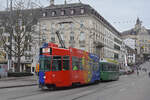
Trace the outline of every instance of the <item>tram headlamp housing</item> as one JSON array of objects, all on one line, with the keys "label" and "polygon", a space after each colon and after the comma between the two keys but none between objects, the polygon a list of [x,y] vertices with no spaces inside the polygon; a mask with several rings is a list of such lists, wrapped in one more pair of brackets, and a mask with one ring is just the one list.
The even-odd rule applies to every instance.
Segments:
[{"label": "tram headlamp housing", "polygon": [[46,76],[42,77],[45,79],[46,79]]}]

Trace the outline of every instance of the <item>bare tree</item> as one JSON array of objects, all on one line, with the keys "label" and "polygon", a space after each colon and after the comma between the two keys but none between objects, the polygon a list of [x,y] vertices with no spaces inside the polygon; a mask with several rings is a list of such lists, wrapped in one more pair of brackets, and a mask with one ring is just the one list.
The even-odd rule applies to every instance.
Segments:
[{"label": "bare tree", "polygon": [[[32,30],[32,26],[36,24],[39,16],[40,10],[38,9],[33,9],[30,0],[17,0],[12,4],[14,5],[13,10],[12,12],[9,11],[2,15],[1,20],[1,25],[5,31],[1,32],[1,40],[3,41],[3,45],[5,49],[5,50],[10,56],[18,58],[17,59],[17,65],[15,69],[16,72],[20,72],[20,67],[21,57],[24,56],[24,51],[26,51],[26,48],[31,44],[33,39],[32,38],[33,33],[34,35],[34,30]],[[4,36],[6,33],[9,34],[10,38],[9,38],[12,43],[12,49],[5,39]]]}]

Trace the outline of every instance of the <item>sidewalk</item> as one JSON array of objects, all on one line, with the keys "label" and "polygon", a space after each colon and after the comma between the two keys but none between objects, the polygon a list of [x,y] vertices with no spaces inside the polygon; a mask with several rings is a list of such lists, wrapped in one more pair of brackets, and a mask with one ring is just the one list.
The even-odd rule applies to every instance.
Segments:
[{"label": "sidewalk", "polygon": [[0,79],[0,89],[7,88],[20,87],[31,86],[38,85],[38,77],[34,75],[35,76],[21,77],[11,77]]}]

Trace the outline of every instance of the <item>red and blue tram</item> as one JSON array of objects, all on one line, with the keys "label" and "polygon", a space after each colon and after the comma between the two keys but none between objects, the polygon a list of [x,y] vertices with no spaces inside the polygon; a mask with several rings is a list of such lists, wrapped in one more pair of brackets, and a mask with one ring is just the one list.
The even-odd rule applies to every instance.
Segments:
[{"label": "red and blue tram", "polygon": [[93,83],[100,80],[100,74],[99,61],[99,57],[94,54],[89,53],[85,51],[74,48],[71,48],[71,47],[67,49],[63,48],[59,48],[58,45],[51,43],[46,43],[40,48],[39,67],[39,85],[42,89],[43,86],[49,87],[47,88],[56,87],[68,87],[73,85],[86,84]]}]

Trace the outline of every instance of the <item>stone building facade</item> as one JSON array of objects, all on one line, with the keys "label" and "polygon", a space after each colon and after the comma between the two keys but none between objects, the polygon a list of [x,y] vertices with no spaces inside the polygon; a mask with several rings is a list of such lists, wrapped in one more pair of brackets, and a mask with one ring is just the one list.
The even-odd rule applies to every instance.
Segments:
[{"label": "stone building facade", "polygon": [[122,57],[121,56],[120,54],[121,50],[122,40],[120,36],[120,33],[107,21],[94,9],[90,6],[85,4],[79,3],[77,3],[73,4],[51,5],[42,10],[42,18],[39,19],[40,31],[40,35],[42,42],[51,42],[59,44],[59,41],[57,37],[55,32],[58,30],[67,48],[69,47],[73,47],[81,49],[98,55],[102,58],[107,58],[117,60]]},{"label": "stone building facade", "polygon": [[146,27],[142,26],[142,21],[139,20],[139,17],[136,22],[135,27],[127,31],[124,31],[122,34],[122,38],[125,39],[130,38],[134,40],[135,40],[135,49],[137,53],[138,58],[139,58],[140,55],[140,59],[138,59],[137,58],[137,62],[141,60],[141,61],[144,60],[148,59],[148,57],[150,54],[150,30],[145,28]]}]

